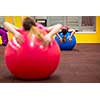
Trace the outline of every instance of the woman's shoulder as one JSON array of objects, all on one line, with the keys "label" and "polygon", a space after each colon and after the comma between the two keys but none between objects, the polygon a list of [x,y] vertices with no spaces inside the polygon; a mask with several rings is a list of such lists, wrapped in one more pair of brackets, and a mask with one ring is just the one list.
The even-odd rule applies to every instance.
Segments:
[{"label": "woman's shoulder", "polygon": [[50,31],[47,29],[48,28],[43,25],[39,23],[36,23],[36,27],[42,30],[43,31],[48,33]]},{"label": "woman's shoulder", "polygon": [[16,30],[22,34],[26,33],[25,32],[24,28],[20,28]]}]

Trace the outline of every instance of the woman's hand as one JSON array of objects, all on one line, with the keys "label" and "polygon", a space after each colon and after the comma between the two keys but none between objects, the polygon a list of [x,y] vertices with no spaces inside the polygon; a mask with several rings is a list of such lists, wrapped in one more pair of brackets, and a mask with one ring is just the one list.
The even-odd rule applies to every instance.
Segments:
[{"label": "woman's hand", "polygon": [[73,37],[76,31],[75,29],[71,29],[71,36],[69,38],[70,43],[72,40],[72,35]]},{"label": "woman's hand", "polygon": [[69,37],[69,42],[71,42],[72,41],[72,37]]},{"label": "woman's hand", "polygon": [[22,44],[24,43],[24,39],[22,35],[20,34],[16,34],[15,36],[17,43],[21,45]]},{"label": "woman's hand", "polygon": [[50,35],[48,34],[44,36],[43,41],[43,46],[47,46],[51,43],[52,39]]}]

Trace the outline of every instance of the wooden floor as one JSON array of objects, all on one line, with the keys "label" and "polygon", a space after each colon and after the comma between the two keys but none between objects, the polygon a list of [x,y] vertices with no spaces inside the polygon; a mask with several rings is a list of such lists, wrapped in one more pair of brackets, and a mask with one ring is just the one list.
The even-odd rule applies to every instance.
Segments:
[{"label": "wooden floor", "polygon": [[73,49],[75,50],[69,51],[62,51],[61,54],[61,60],[57,70],[54,72],[50,78],[43,80],[21,80],[14,78],[8,70],[5,64],[3,56],[4,56],[4,53],[5,47],[0,46],[0,83],[99,83],[100,81],[100,44],[77,44],[75,48]]}]

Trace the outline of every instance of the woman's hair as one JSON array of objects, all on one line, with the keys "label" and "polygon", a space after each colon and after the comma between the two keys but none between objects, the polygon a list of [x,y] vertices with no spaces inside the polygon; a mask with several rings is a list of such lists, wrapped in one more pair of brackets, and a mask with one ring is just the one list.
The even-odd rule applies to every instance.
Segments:
[{"label": "woman's hair", "polygon": [[65,26],[63,27],[61,33],[62,31],[63,35],[67,35],[65,34],[67,33],[69,28],[67,27],[69,26]]},{"label": "woman's hair", "polygon": [[34,19],[31,17],[26,17],[23,21],[23,27],[25,31],[29,31],[30,30],[32,26],[36,26]]},{"label": "woman's hair", "polygon": [[66,29],[62,29],[62,33],[65,35],[67,32],[67,30]]},{"label": "woman's hair", "polygon": [[37,27],[35,27],[33,26],[31,30],[31,32],[35,34],[41,41],[42,39],[43,41],[44,35],[47,33],[43,31]]},{"label": "woman's hair", "polygon": [[40,29],[38,28],[34,20],[34,18],[30,17],[26,17],[23,21],[23,27],[25,31],[29,31],[31,37],[32,34],[34,34],[41,40],[43,40],[43,38],[46,33],[47,32],[44,32]]}]

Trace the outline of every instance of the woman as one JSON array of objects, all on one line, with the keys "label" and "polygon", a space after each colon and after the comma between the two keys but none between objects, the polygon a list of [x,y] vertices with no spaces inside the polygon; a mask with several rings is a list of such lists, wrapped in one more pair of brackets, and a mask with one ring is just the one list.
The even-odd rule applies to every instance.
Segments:
[{"label": "woman", "polygon": [[62,39],[63,42],[66,42],[66,36],[67,32],[71,32],[71,34],[69,38],[70,43],[72,41],[72,37],[75,33],[77,31],[73,29],[69,29],[69,27],[67,26],[63,26],[61,33],[62,32],[64,36]]},{"label": "woman", "polygon": [[[41,24],[35,23],[35,22],[33,18],[31,17],[26,17],[23,21],[22,26],[23,26],[22,30],[23,30],[29,34],[30,35],[35,34],[36,37],[40,39],[43,43],[43,45],[47,46],[52,40],[52,36],[55,34],[60,33],[58,32],[62,29],[63,25],[59,24],[49,27],[46,28],[48,32],[48,34],[47,34],[39,29],[39,25]],[[22,33],[21,35],[19,30],[18,32],[19,28],[7,22],[4,22],[4,28],[14,34],[15,37],[18,43],[21,44],[25,41],[24,40]]]},{"label": "woman", "polygon": [[7,30],[6,30],[2,27],[0,27],[0,34],[2,41],[2,46],[6,46],[8,42],[8,39]]}]

